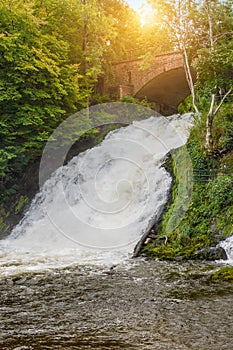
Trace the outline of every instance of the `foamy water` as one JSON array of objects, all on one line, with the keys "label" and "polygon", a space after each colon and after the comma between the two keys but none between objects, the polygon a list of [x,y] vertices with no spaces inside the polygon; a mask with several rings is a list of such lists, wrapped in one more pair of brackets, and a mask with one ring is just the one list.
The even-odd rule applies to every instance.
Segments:
[{"label": "foamy water", "polygon": [[191,115],[164,117],[152,117],[109,133],[101,144],[75,157],[65,166],[58,169],[44,185],[33,201],[29,210],[23,219],[14,229],[11,235],[0,243],[0,270],[3,274],[19,270],[38,269],[61,266],[76,263],[114,264],[126,260],[131,256],[135,245],[151,223],[159,217],[166,202],[171,184],[171,177],[162,166],[165,156],[171,149],[178,148],[186,142],[192,122]]},{"label": "foamy water", "polygon": [[233,236],[231,236],[221,243],[220,244],[221,247],[225,249],[228,259],[227,263],[228,262],[231,265],[233,265]]}]

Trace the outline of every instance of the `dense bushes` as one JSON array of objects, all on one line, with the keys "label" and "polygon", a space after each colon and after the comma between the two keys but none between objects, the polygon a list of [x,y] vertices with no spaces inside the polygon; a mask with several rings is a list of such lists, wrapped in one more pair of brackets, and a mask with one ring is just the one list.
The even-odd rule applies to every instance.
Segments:
[{"label": "dense bushes", "polygon": [[[1,200],[7,196],[6,187],[10,186],[11,180],[14,184],[14,179],[30,161],[36,159],[40,154],[46,140],[53,130],[68,114],[76,110],[80,100],[78,81],[79,76],[78,66],[69,64],[68,55],[68,44],[60,37],[45,31],[45,23],[37,17],[33,4],[12,2],[10,7],[3,1],[0,5],[1,20],[0,29],[0,128],[0,172]],[[13,186],[9,190],[13,192]]]}]

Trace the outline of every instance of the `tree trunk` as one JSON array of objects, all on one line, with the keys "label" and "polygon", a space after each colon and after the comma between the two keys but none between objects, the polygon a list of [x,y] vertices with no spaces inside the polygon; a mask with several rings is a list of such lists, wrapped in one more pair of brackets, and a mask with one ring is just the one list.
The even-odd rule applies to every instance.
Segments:
[{"label": "tree trunk", "polygon": [[[83,71],[84,75],[86,74],[87,70],[87,48],[88,30],[88,17],[86,13],[85,14],[83,30],[82,51],[83,49]],[[82,0],[82,3],[85,7],[86,3],[86,0]]]},{"label": "tree trunk", "polygon": [[206,132],[205,147],[209,153],[212,150],[213,146],[213,142],[212,131],[214,115],[214,114],[215,94],[212,94],[212,98],[210,107],[206,120]]},{"label": "tree trunk", "polygon": [[183,52],[184,62],[184,66],[186,77],[187,82],[189,86],[192,97],[192,101],[193,107],[195,111],[195,112],[199,117],[200,115],[200,113],[196,105],[196,101],[195,90],[194,84],[192,76],[191,69],[189,62],[187,53],[185,45],[183,43]]},{"label": "tree trunk", "polygon": [[207,114],[206,125],[206,132],[205,147],[208,152],[212,151],[213,147],[213,139],[212,134],[213,118],[215,116]]},{"label": "tree trunk", "polygon": [[213,27],[213,22],[211,16],[211,5],[209,1],[210,0],[206,0],[206,5],[207,15],[209,27],[209,35],[210,47],[212,51],[214,48],[214,44]]},{"label": "tree trunk", "polygon": [[213,143],[212,130],[214,117],[216,116],[223,104],[225,100],[232,91],[232,89],[229,89],[227,93],[224,96],[219,104],[214,111],[215,98],[216,98],[215,94],[212,94],[211,106],[206,119],[206,134],[205,147],[209,152],[211,151],[213,147]]}]

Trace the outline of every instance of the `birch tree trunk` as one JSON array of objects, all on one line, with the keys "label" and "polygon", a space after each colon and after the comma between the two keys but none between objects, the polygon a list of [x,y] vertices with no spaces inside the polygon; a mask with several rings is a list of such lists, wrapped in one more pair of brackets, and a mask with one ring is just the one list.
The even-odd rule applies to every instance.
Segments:
[{"label": "birch tree trunk", "polygon": [[[82,42],[83,58],[83,70],[84,76],[87,72],[87,48],[88,30],[88,16],[86,12],[85,14],[83,28],[83,38]],[[82,3],[85,7],[86,3],[86,0],[82,0]]]},{"label": "birch tree trunk", "polygon": [[[213,146],[213,140],[212,131],[214,115],[214,114],[215,94],[212,94],[210,109],[207,115],[206,122],[206,132],[205,143],[205,147],[209,153],[212,150]],[[211,6],[209,0],[205,0],[206,9],[208,22],[209,28],[209,36],[210,50],[213,51],[214,49],[213,27],[213,24],[211,14]]]},{"label": "birch tree trunk", "polygon": [[228,95],[232,92],[232,89],[229,89],[227,93],[224,95],[219,104],[214,111],[214,108],[216,96],[215,94],[212,94],[212,97],[210,109],[207,115],[206,122],[206,128],[205,147],[209,153],[210,152],[211,152],[213,148],[213,138],[212,134],[213,124],[214,119]]},{"label": "birch tree trunk", "polygon": [[205,147],[209,152],[212,150],[213,146],[212,128],[213,126],[214,112],[215,94],[212,94],[212,97],[210,109],[207,115],[206,122],[206,132],[205,143]]},{"label": "birch tree trunk", "polygon": [[196,97],[194,84],[190,66],[186,49],[185,45],[183,45],[183,52],[184,62],[184,66],[186,77],[187,82],[189,86],[192,97],[192,101],[193,107],[195,111],[195,112],[199,117],[200,115],[200,113],[197,107],[196,102]]}]

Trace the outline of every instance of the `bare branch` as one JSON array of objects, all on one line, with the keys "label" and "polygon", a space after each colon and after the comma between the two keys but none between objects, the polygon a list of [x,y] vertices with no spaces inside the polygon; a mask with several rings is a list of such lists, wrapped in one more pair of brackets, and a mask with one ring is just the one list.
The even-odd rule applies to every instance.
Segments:
[{"label": "bare branch", "polygon": [[214,115],[216,115],[220,109],[222,105],[227,97],[232,91],[232,89],[231,87],[228,91],[223,97],[221,101],[215,110]]},{"label": "bare branch", "polygon": [[227,32],[217,35],[215,39],[214,40],[214,44],[216,42],[221,38],[227,35],[232,35],[233,33],[232,31],[228,32]]}]

